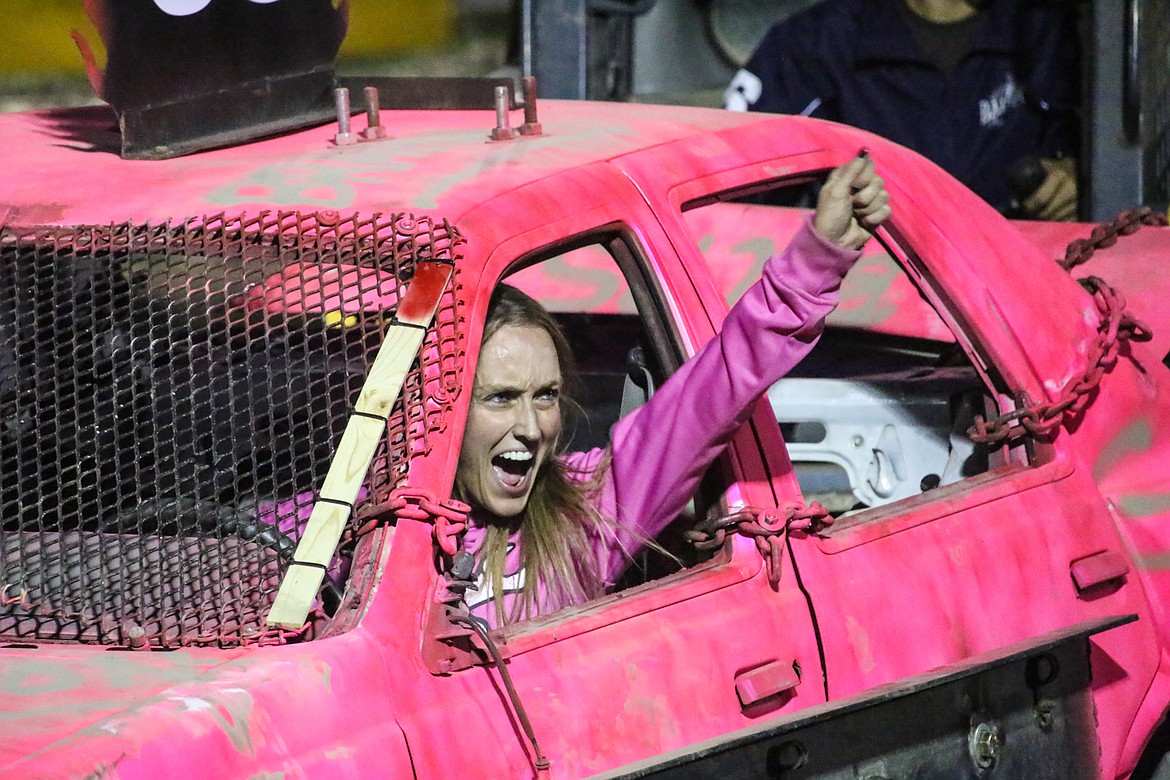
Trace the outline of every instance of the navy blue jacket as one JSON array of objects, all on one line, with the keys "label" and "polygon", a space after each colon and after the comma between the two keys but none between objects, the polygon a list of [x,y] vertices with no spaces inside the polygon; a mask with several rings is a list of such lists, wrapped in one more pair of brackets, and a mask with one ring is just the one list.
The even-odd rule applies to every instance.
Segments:
[{"label": "navy blue jacket", "polygon": [[1005,169],[1024,156],[1061,157],[1078,155],[1080,50],[1074,3],[1063,0],[992,0],[985,21],[973,35],[971,50],[949,74],[941,72],[921,54],[900,6],[905,0],[826,0],[772,26],[726,94],[727,108],[817,116],[871,130],[933,160],[997,208],[1006,209],[1012,200]]}]

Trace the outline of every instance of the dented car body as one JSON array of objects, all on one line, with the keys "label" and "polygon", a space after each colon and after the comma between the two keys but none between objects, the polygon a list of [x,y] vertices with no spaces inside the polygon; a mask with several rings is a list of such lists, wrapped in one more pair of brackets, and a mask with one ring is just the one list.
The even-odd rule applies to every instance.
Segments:
[{"label": "dented car body", "polygon": [[[937,776],[1129,776],[1170,705],[1170,376],[1151,272],[1170,248],[1166,227],[1145,226],[1067,272],[1055,260],[1090,227],[1011,224],[922,157],[852,128],[812,120],[672,107],[546,101],[526,133],[494,133],[491,111],[385,111],[385,137],[338,144],[334,125],[166,160],[122,160],[108,110],[88,108],[0,116],[0,147],[11,150],[0,192],[0,371],[3,606],[0,610],[0,775],[11,777],[506,777],[669,776],[734,753],[738,776],[848,776],[947,759]],[[624,590],[546,617],[480,633],[461,619],[459,573],[452,562],[467,509],[450,497],[488,296],[504,277],[538,297],[567,324],[587,385],[578,445],[603,440],[626,392],[646,394],[717,331],[728,307],[807,213],[798,193],[866,146],[890,192],[894,213],[848,278],[821,345],[757,408],[662,546],[672,550],[698,524],[705,550],[679,553],[680,571],[646,560]],[[435,298],[436,312],[378,434],[380,440],[303,626],[268,618],[318,497],[383,337],[424,263],[454,268]],[[903,715],[873,718],[835,746],[810,731],[893,702]],[[917,737],[928,721],[955,732]]]}]

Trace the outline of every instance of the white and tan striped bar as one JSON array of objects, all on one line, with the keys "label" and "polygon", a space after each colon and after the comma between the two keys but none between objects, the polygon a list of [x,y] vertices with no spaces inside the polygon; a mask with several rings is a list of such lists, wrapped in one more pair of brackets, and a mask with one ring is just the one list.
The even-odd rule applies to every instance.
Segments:
[{"label": "white and tan striped bar", "polygon": [[267,618],[267,625],[288,629],[298,629],[305,623],[379,443],[386,429],[386,421],[401,390],[406,375],[417,353],[453,271],[453,265],[443,262],[424,262],[419,264],[380,347],[333,458],[291,564]]}]

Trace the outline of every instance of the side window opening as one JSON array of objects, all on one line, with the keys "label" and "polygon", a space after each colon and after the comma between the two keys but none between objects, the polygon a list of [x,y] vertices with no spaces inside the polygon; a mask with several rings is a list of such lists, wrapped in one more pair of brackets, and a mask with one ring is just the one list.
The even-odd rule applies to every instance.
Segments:
[{"label": "side window opening", "polygon": [[562,328],[572,349],[580,382],[576,427],[567,431],[569,451],[607,445],[612,426],[623,416],[642,404],[680,363],[674,339],[626,240],[617,235],[585,236],[520,261],[521,269],[503,279],[540,302]]},{"label": "side window opening", "polygon": [[577,362],[580,387],[575,400],[581,413],[574,415],[574,424],[566,433],[568,450],[580,450],[607,446],[612,426],[623,416],[644,401],[662,381],[662,372],[654,358],[643,327],[637,314],[574,312],[557,312],[553,316],[566,334]]},{"label": "side window opening", "polygon": [[905,338],[891,337],[876,340],[864,331],[831,327],[808,358],[767,393],[806,499],[818,501],[834,515],[888,504],[989,470],[988,449],[965,436],[976,414],[983,414],[985,392],[974,369],[968,364],[946,365],[954,353],[945,344],[916,342],[908,345]]},{"label": "side window opening", "polygon": [[[816,500],[837,517],[916,496],[985,472],[1020,456],[974,442],[966,435],[977,414],[987,417],[997,393],[986,385],[964,348],[909,276],[874,240],[843,282],[839,308],[828,318],[823,336],[809,355],[767,393],[806,502]],[[817,183],[806,178],[790,182],[764,182],[684,203],[682,217],[730,304],[756,279],[771,253],[782,250],[812,210]]]},{"label": "side window opening", "polygon": [[[563,452],[578,452],[607,447],[614,424],[643,405],[681,362],[678,340],[638,259],[632,240],[616,227],[525,256],[502,281],[521,290],[544,306],[564,332],[576,363],[578,386],[565,419]],[[718,461],[710,467],[687,507],[671,522],[638,548],[605,595],[628,590],[715,558],[726,557],[718,550],[702,552],[686,541],[684,533],[695,525],[697,513],[716,503],[727,485],[724,466]]]}]

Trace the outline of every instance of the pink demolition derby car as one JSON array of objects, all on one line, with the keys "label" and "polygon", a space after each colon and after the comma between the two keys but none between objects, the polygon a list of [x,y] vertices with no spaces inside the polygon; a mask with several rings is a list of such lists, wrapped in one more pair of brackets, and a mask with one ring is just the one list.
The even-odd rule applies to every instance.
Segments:
[{"label": "pink demolition derby car", "polygon": [[[360,117],[254,140],[213,135],[210,151],[135,140],[132,117],[96,107],[0,116],[0,471],[0,775],[7,778],[406,777],[1059,778],[1153,776],[1168,740],[1163,722],[1170,698],[1170,333],[1156,284],[1170,236],[1146,210],[1104,227],[1010,223],[924,158],[858,130],[808,119],[659,106],[522,100],[487,83],[459,82],[477,109],[390,109],[402,83],[379,86],[381,131]],[[842,303],[810,357],[775,386],[707,474],[687,511],[657,541],[680,561],[648,553],[605,598],[495,630],[467,617],[468,566],[459,551],[468,508],[451,496],[489,294],[504,279],[538,297],[566,327],[586,381],[571,449],[604,443],[610,427],[718,331],[729,306],[797,229],[819,180],[866,146],[891,194],[894,214],[845,281]]]}]

